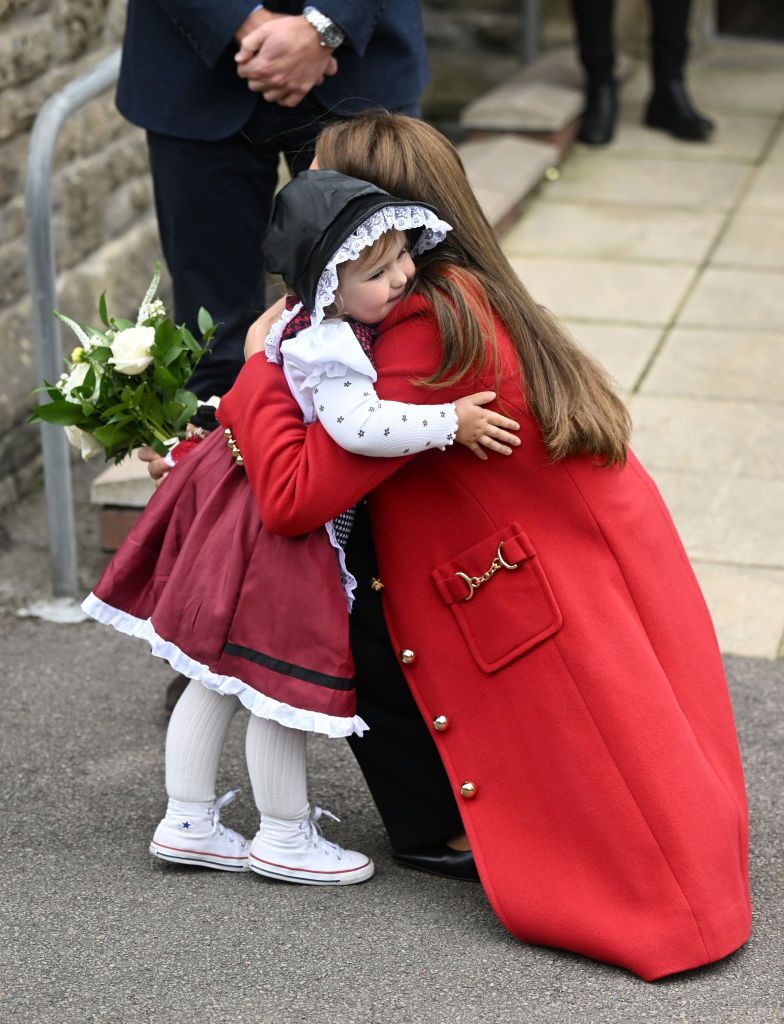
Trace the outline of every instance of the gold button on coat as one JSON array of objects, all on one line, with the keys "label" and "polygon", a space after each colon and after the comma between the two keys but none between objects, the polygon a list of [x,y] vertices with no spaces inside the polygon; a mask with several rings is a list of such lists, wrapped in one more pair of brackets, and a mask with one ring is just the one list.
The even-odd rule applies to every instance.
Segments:
[{"label": "gold button on coat", "polygon": [[437,731],[441,732],[446,731],[449,727],[449,722],[446,716],[440,715],[433,719],[433,728]]},{"label": "gold button on coat", "polygon": [[375,577],[371,577],[371,581],[370,585],[372,590],[379,592],[384,589],[384,584],[379,578]]},{"label": "gold button on coat", "polygon": [[477,787],[472,781],[465,781],[460,788],[460,793],[463,798],[467,799],[471,799],[475,797],[477,793]]},{"label": "gold button on coat", "polygon": [[414,651],[409,649],[404,649],[399,652],[399,656],[400,660],[403,664],[408,665],[414,662],[416,658],[416,655]]}]

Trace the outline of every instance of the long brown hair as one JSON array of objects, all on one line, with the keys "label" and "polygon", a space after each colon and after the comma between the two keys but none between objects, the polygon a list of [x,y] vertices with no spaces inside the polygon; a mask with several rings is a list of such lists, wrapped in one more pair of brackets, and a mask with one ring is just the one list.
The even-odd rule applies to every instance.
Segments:
[{"label": "long brown hair", "polygon": [[484,364],[489,352],[495,355],[494,313],[504,326],[514,345],[521,367],[527,405],[541,429],[546,446],[554,461],[581,452],[599,457],[608,465],[625,463],[631,420],[606,371],[579,347],[548,310],[534,302],[506,259],[469,185],[458,153],[445,137],[424,121],[376,110],[325,127],[316,143],[317,164],[373,183],[395,195],[431,204],[454,227],[443,243],[417,260],[416,290],[426,298],[435,311],[444,350],[440,366],[425,383],[437,387],[449,386]]}]

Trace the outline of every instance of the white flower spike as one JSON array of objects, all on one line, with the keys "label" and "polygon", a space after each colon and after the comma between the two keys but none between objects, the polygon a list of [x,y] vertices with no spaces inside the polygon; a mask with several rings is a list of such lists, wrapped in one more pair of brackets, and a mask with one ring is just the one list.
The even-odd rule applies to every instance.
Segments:
[{"label": "white flower spike", "polygon": [[79,340],[81,346],[87,350],[89,350],[92,344],[89,337],[80,325],[70,318],[58,312],[54,312],[54,316],[69,327],[70,327]]},{"label": "white flower spike", "polygon": [[136,324],[138,328],[148,319],[151,314],[151,307],[155,299],[160,282],[160,263],[156,261],[153,277],[139,308]]}]

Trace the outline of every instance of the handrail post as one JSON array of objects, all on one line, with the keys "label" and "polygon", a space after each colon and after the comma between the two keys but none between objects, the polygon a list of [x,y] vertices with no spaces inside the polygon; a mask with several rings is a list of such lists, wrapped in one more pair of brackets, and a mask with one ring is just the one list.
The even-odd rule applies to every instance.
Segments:
[{"label": "handrail post", "polygon": [[542,26],[542,0],[522,0],[521,21],[521,51],[523,63],[527,65],[533,62],[539,55],[541,48]]},{"label": "handrail post", "polygon": [[[62,127],[70,115],[114,84],[119,75],[120,53],[118,49],[45,102],[35,121],[30,139],[26,186],[26,199],[28,254],[28,278],[31,296],[33,337],[39,380],[56,381],[62,371],[62,354],[59,324],[52,314],[57,305],[55,256],[52,229],[52,177],[55,147]],[[75,527],[71,481],[69,446],[63,428],[42,422],[41,431],[53,594],[57,597],[77,597],[78,591]]]}]

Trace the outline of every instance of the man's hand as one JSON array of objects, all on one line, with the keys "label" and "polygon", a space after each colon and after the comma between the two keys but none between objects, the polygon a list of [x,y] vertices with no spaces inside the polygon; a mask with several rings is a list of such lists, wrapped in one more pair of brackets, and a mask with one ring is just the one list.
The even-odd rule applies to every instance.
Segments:
[{"label": "man's hand", "polygon": [[337,71],[337,63],[330,48],[321,46],[319,35],[311,25],[300,16],[282,16],[267,19],[243,35],[240,41],[240,48],[235,56],[239,76],[247,81],[249,90],[262,93],[265,100],[287,107],[296,106],[311,90]]},{"label": "man's hand", "polygon": [[264,8],[251,13],[235,32],[234,37],[237,43],[241,44],[245,36],[270,21],[283,16],[269,11]]}]

